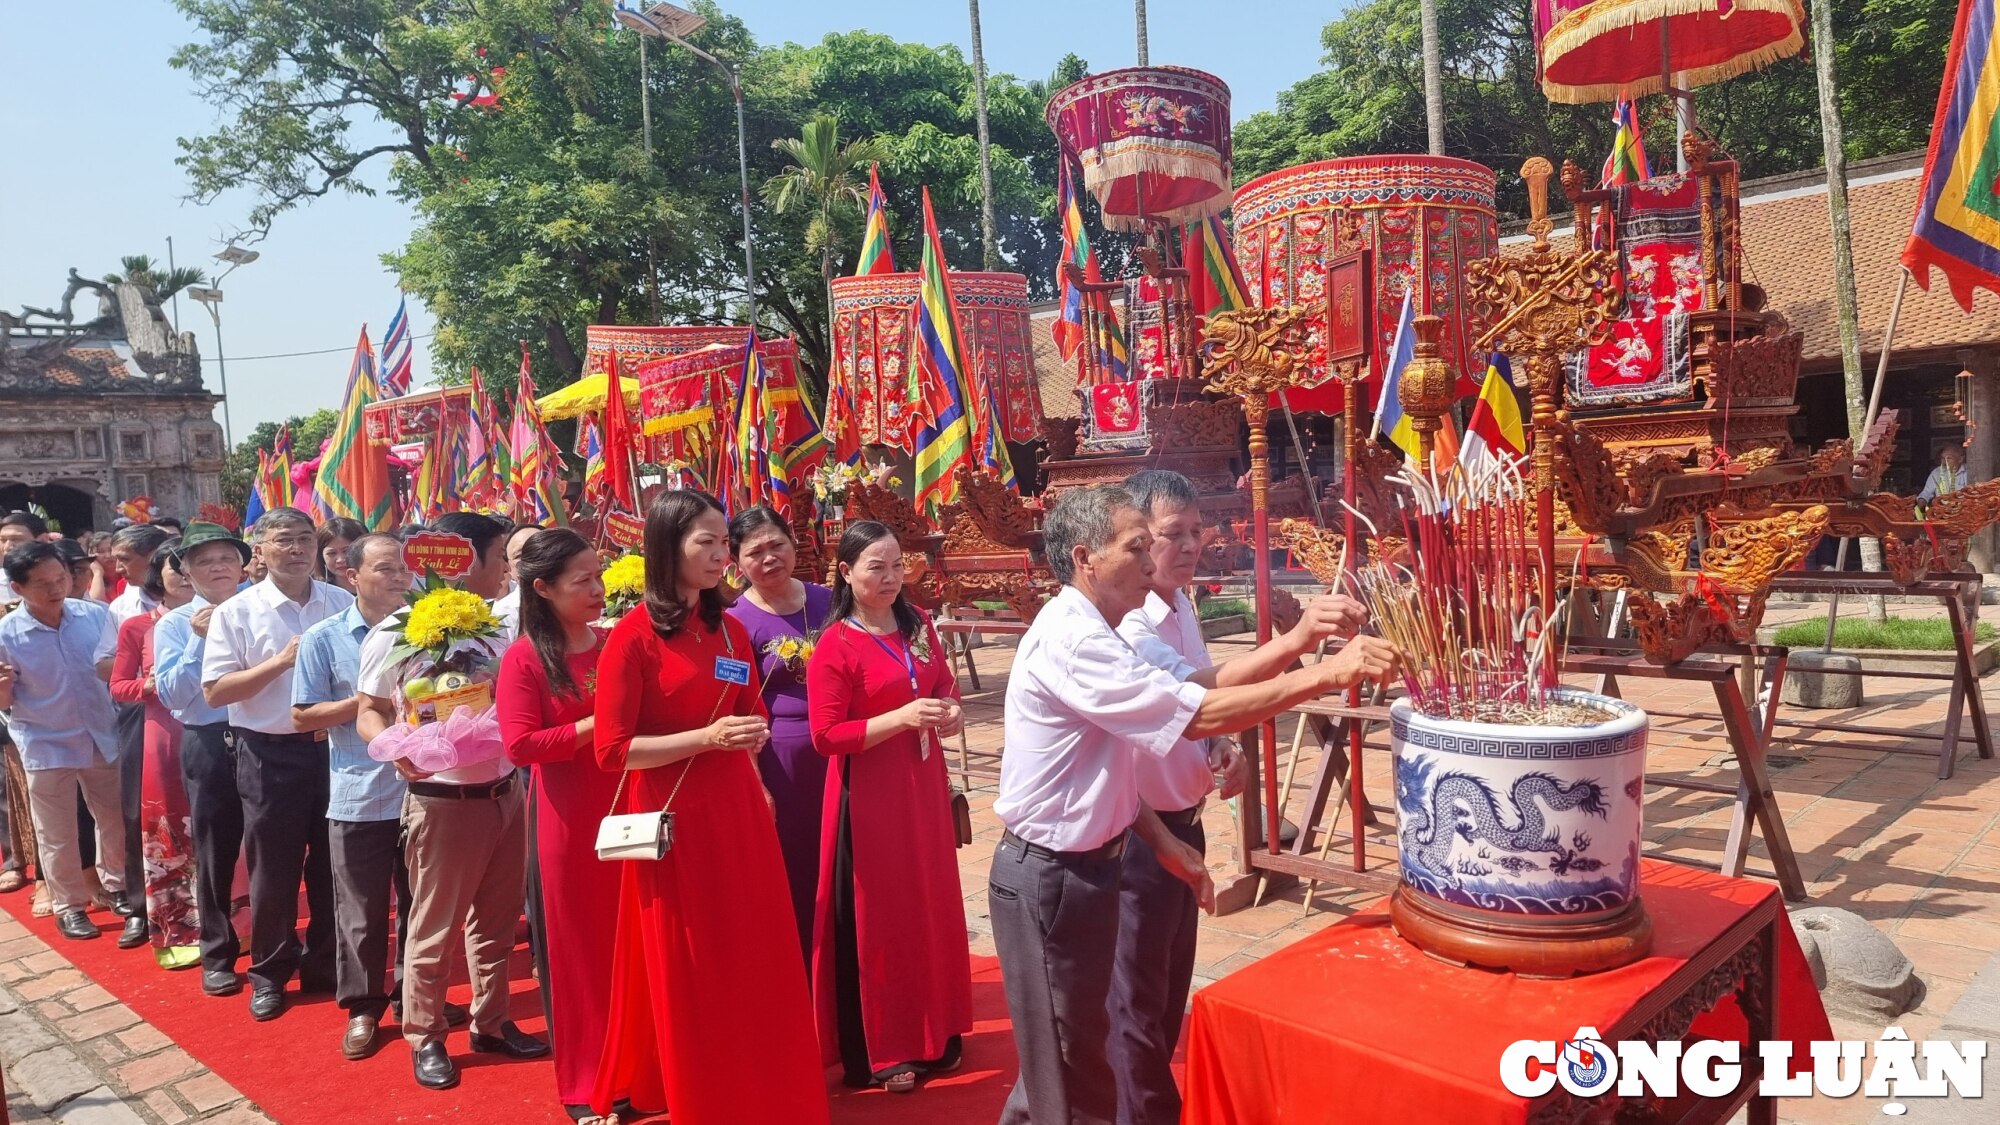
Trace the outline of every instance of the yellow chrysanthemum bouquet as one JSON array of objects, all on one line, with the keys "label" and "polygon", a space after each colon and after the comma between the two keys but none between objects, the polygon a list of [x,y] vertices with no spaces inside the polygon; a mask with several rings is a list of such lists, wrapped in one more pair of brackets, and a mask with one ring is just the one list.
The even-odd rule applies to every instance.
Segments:
[{"label": "yellow chrysanthemum bouquet", "polygon": [[396,635],[387,659],[399,672],[398,708],[403,721],[370,743],[370,756],[383,761],[405,758],[426,773],[472,765],[498,756],[504,749],[495,712],[493,691],[503,647],[502,624],[483,597],[451,586],[431,571],[409,595],[407,607],[393,615],[383,627]]},{"label": "yellow chrysanthemum bouquet", "polygon": [[606,595],[606,602],[602,619],[607,623],[616,622],[643,602],[645,590],[645,564],[643,556],[627,553],[614,560],[602,572]]}]

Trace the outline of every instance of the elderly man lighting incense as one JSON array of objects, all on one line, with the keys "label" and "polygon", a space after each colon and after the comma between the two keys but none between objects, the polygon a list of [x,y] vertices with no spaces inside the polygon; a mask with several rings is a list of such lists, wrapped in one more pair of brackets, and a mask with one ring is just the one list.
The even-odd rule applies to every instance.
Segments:
[{"label": "elderly man lighting incense", "polygon": [[1005,699],[1005,753],[996,811],[1006,828],[993,860],[989,884],[990,912],[1021,1069],[1000,1123],[1112,1121],[1117,1111],[1117,1085],[1105,1050],[1110,1033],[1107,1005],[1118,937],[1122,865],[1128,828],[1145,841],[1166,871],[1192,888],[1198,905],[1212,910],[1213,890],[1201,854],[1174,836],[1139,797],[1135,759],[1143,754],[1163,760],[1182,739],[1197,740],[1246,728],[1319,694],[1395,675],[1400,658],[1393,646],[1375,637],[1356,638],[1329,660],[1238,686],[1219,687],[1212,667],[1183,680],[1144,661],[1113,628],[1151,594],[1154,571],[1147,517],[1123,488],[1104,486],[1067,491],[1050,511],[1043,531],[1050,567],[1065,588],[1043,608],[1020,643]]},{"label": "elderly man lighting incense", "polygon": [[[1169,1125],[1180,1120],[1181,1100],[1171,1069],[1195,964],[1198,911],[1194,890],[1166,870],[1143,838],[1129,838],[1123,860],[1117,952],[1110,999],[1110,1056],[1118,1079],[1118,1125]],[[1152,580],[1143,604],[1124,618],[1117,631],[1141,658],[1182,681],[1211,668],[1219,688],[1256,683],[1282,673],[1329,637],[1352,637],[1367,620],[1366,608],[1352,598],[1336,593],[1313,600],[1295,627],[1253,651],[1216,666],[1208,654],[1196,608],[1184,590],[1194,581],[1205,535],[1197,492],[1185,475],[1156,468],[1135,474],[1124,482],[1151,535]],[[1136,754],[1133,762],[1140,800],[1157,814],[1169,833],[1200,854],[1206,851],[1200,813],[1219,777],[1223,799],[1238,795],[1246,784],[1247,764],[1230,735],[1177,740],[1164,756]]]}]

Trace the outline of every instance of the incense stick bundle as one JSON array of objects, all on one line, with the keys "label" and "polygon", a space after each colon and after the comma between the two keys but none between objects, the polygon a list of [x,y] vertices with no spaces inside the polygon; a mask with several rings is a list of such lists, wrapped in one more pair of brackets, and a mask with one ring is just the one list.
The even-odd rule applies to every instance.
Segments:
[{"label": "incense stick bundle", "polygon": [[1377,630],[1403,652],[1405,686],[1415,708],[1434,717],[1491,721],[1540,709],[1556,680],[1548,607],[1540,605],[1540,571],[1551,562],[1538,557],[1529,510],[1531,492],[1516,465],[1495,463],[1469,470],[1456,465],[1445,474],[1408,472],[1390,480],[1403,486],[1398,516],[1407,546],[1400,560],[1377,559],[1348,574],[1355,595],[1369,607]]}]

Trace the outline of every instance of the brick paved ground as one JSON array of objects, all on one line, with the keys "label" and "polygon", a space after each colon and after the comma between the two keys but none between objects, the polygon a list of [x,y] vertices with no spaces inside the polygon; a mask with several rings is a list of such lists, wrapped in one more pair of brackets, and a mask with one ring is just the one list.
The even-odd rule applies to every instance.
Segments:
[{"label": "brick paved ground", "polygon": [[[1774,753],[1774,783],[1815,904],[1854,909],[1895,938],[1927,984],[1922,1006],[1897,1021],[1914,1041],[1932,1034],[1974,975],[2000,947],[2000,763],[1971,757],[1968,742],[1952,780],[1938,781],[1933,759],[1836,749],[1784,748]],[[9,1109],[17,1121],[59,1120],[66,1125],[177,1125],[191,1121],[247,1125],[267,1121],[253,1104],[74,969],[59,949],[51,949],[12,920],[0,916],[0,1062],[6,1069]],[[1253,908],[1203,921],[1198,948],[1199,987],[1370,905],[1372,895],[1323,887],[1306,910],[1304,888],[1292,888]],[[1646,832],[1653,848],[1668,855],[1709,862],[1718,857],[1728,822],[1726,798],[1677,790],[1649,789]],[[1654,773],[1734,781],[1724,745],[1712,724],[1662,719],[1656,726],[1649,765]],[[961,874],[975,953],[993,953],[986,907],[986,868],[1001,828],[991,812],[993,783],[975,778],[971,791],[977,841],[961,852]],[[1001,705],[1011,647],[1002,641],[977,650],[982,690],[967,688],[968,742],[976,758],[998,753]],[[1864,707],[1824,718],[1934,731],[1942,713],[1941,694],[1873,681]],[[1713,707],[1705,686],[1633,680],[1626,695],[1642,705],[1683,711]],[[1857,1121],[1881,1113],[1860,1099],[1784,1102],[1783,1119],[1805,1125]],[[1235,841],[1226,806],[1214,805],[1206,818],[1212,865],[1219,880],[1229,876]],[[1874,1039],[1883,1029],[1835,1019],[1838,1037]],[[1372,751],[1370,776],[1384,777],[1387,758]],[[1219,658],[1240,646],[1218,641]]]}]

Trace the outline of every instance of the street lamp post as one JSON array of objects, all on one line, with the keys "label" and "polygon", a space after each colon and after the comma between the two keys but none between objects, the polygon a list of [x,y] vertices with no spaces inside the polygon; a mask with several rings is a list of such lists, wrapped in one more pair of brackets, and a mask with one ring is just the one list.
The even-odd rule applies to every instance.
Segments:
[{"label": "street lamp post", "polygon": [[261,256],[258,252],[241,248],[232,243],[213,256],[216,260],[227,263],[228,267],[217,279],[214,287],[191,286],[187,289],[190,297],[205,306],[211,315],[217,340],[217,356],[219,380],[223,402],[226,449],[234,449],[232,424],[226,373],[226,360],[221,330],[220,308],[225,295],[220,285],[235,269],[256,261]]},{"label": "street lamp post", "polygon": [[727,63],[688,42],[685,37],[705,26],[707,18],[670,3],[654,3],[642,10],[620,5],[614,9],[614,17],[619,24],[643,36],[663,39],[683,47],[721,70],[728,82],[735,104],[739,157],[739,173],[743,227],[743,249],[745,265],[745,289],[748,306],[748,320],[754,336],[757,320],[757,307],[754,289],[754,255],[751,243],[750,193],[747,165],[747,147],[744,102],[739,66]]},{"label": "street lamp post", "polygon": [[220,323],[220,309],[224,294],[220,288],[206,287],[189,287],[187,291],[192,299],[206,307],[212,317],[217,343],[217,358],[224,416],[226,449],[233,449],[234,445],[226,373],[226,362]]}]

